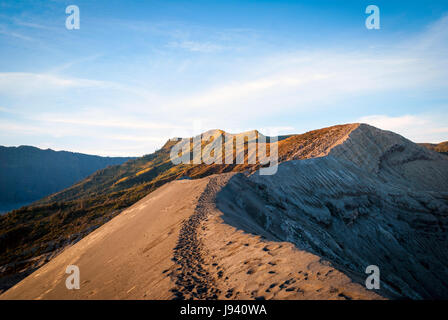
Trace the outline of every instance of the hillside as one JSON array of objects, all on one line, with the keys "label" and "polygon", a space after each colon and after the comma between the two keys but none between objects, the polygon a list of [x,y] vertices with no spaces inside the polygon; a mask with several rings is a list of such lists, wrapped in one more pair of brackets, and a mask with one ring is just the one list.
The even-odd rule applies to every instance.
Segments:
[{"label": "hillside", "polygon": [[441,153],[448,154],[448,141],[446,141],[438,144],[426,143],[420,143],[419,145],[423,146],[431,150]]},{"label": "hillside", "polygon": [[[240,164],[184,165],[174,166],[170,159],[170,149],[178,141],[170,140],[161,149],[150,155],[128,161],[122,165],[110,167],[97,171],[87,178],[64,190],[51,195],[33,204],[14,211],[0,217],[0,290],[5,290],[49,260],[69,244],[76,242],[149,193],[166,183],[181,177],[200,178],[216,173],[254,171],[259,165]],[[314,155],[313,150],[317,149],[323,154],[355,128],[356,124],[340,125],[308,132],[304,134],[284,137],[280,140],[278,148],[280,161],[310,157]],[[208,133],[213,136],[222,135],[224,131],[213,130]]]},{"label": "hillside", "polygon": [[[275,175],[259,175],[255,167],[246,167],[243,173],[220,173],[193,180],[183,179],[167,183],[73,245],[2,295],[1,299],[282,299],[381,299],[386,298],[447,299],[448,290],[448,157],[420,146],[394,133],[362,124],[327,128],[283,139],[279,144],[281,162]],[[65,290],[65,267],[71,264],[79,265],[82,276],[80,290]],[[366,277],[364,270],[368,265],[377,265],[381,271],[381,289],[373,291],[366,290],[363,285]],[[206,172],[202,166],[184,168],[180,172]],[[160,151],[154,158],[160,158],[165,151]]]},{"label": "hillside", "polygon": [[[303,134],[284,137],[279,143],[280,173],[297,161],[305,164],[307,160],[324,166],[312,178],[311,182],[318,183],[320,187],[315,190],[308,190],[304,182],[311,178],[304,177],[302,182],[294,180],[304,172],[291,171],[291,177],[287,176],[273,189],[282,191],[285,195],[274,201],[277,212],[284,212],[288,202],[298,198],[303,198],[301,205],[290,210],[310,210],[310,217],[319,221],[317,225],[308,223],[312,229],[304,231],[312,235],[312,230],[317,232],[310,241],[323,241],[318,238],[328,233],[316,228],[332,222],[327,213],[342,205],[338,221],[348,223],[362,214],[363,209],[356,213],[357,201],[379,202],[373,210],[379,210],[391,201],[399,202],[398,208],[391,208],[392,216],[415,215],[412,210],[423,210],[419,218],[411,219],[410,224],[430,230],[438,224],[443,231],[445,227],[445,206],[448,176],[447,157],[417,145],[399,135],[361,124],[349,124],[320,129]],[[164,184],[182,177],[197,179],[212,175],[233,172],[243,172],[252,181],[242,189],[251,190],[254,182],[262,188],[269,183],[256,182],[258,164],[202,165],[173,165],[169,158],[171,147],[178,141],[168,141],[163,148],[153,154],[98,171],[76,185],[45,198],[32,206],[20,209],[0,218],[0,246],[1,284],[5,290],[51,259],[69,245],[76,243],[127,208]],[[338,265],[351,259],[339,252],[341,258],[337,260],[326,250],[318,251],[318,246],[310,244],[306,245],[291,237],[295,234],[280,233],[272,241],[287,241],[304,250],[318,256],[323,256]],[[359,271],[353,270],[360,263],[357,257],[345,271],[354,281],[359,281]],[[326,210],[317,210],[328,204],[321,199],[340,199],[347,196],[347,203],[329,203]],[[400,198],[401,190],[414,190],[411,197]],[[402,291],[402,295],[426,296],[412,291]],[[215,130],[207,133],[212,136],[222,135],[223,131]],[[384,190],[390,190],[388,194],[371,192],[371,190],[382,190],[384,184]],[[396,291],[385,291],[386,296],[401,295]],[[444,242],[444,236],[437,231],[435,238]],[[407,237],[416,230],[403,228]],[[256,222],[252,224],[251,230],[261,231]],[[259,203],[269,199],[270,194],[264,194]],[[268,181],[275,181],[275,176],[265,176]],[[380,230],[373,228],[375,234],[380,234],[385,227]],[[323,194],[317,201],[312,194]],[[281,221],[290,221],[286,215],[281,217]],[[284,222],[283,229],[293,222]],[[232,199],[238,205],[243,200]],[[427,225],[432,218],[438,221]],[[354,184],[359,175],[360,184]],[[222,214],[226,218],[226,211],[221,209]],[[332,162],[334,158],[338,159],[336,165]],[[288,180],[296,181],[290,186]],[[425,214],[430,209],[431,216]],[[440,257],[444,261],[444,251]],[[375,237],[368,241],[376,241]],[[420,206],[414,205],[415,200]],[[253,215],[249,209],[248,214]]]},{"label": "hillside", "polygon": [[64,189],[85,178],[97,170],[105,168],[109,166],[121,164],[132,158],[114,157],[103,157],[63,151],[56,152],[50,149],[44,150],[29,146],[11,147],[6,147],[0,146],[0,212],[13,210],[42,198],[60,190]]}]

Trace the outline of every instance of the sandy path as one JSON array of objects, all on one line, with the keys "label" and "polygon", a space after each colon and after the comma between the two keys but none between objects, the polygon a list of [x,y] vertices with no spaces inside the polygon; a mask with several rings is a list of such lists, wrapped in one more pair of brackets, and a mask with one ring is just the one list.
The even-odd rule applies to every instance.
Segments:
[{"label": "sandy path", "polygon": [[213,198],[214,193],[209,191],[215,182],[216,178],[211,178],[199,199],[193,215],[183,224],[179,234],[178,242],[174,250],[174,256],[173,260],[180,266],[171,272],[171,276],[176,285],[173,291],[177,299],[216,299],[218,291],[216,283],[205,268],[203,258],[204,254],[203,243],[198,237],[202,223],[207,217],[210,211],[211,201]]},{"label": "sandy path", "polygon": [[[174,286],[168,271],[174,269],[173,254],[183,222],[188,220],[193,214],[198,200],[208,182],[208,178],[194,181],[184,180],[175,181],[161,187],[71,247],[12,288],[0,296],[0,299],[170,299],[174,297],[171,290]],[[68,290],[65,286],[65,281],[68,276],[65,272],[67,265],[77,265],[80,270],[80,290]]]}]

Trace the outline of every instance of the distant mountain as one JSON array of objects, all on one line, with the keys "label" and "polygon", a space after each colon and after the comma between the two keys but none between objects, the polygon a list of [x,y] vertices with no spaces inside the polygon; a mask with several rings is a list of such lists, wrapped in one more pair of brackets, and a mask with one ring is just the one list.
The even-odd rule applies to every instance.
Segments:
[{"label": "distant mountain", "polygon": [[94,172],[112,165],[118,165],[132,158],[116,157],[103,157],[63,151],[54,151],[50,149],[44,150],[34,147],[29,146],[9,147],[0,146],[0,212],[9,211],[33,202],[60,190],[64,189],[85,178]]},{"label": "distant mountain", "polygon": [[438,144],[428,143],[419,143],[419,145],[423,146],[431,150],[441,153],[448,154],[448,141],[446,141]]}]

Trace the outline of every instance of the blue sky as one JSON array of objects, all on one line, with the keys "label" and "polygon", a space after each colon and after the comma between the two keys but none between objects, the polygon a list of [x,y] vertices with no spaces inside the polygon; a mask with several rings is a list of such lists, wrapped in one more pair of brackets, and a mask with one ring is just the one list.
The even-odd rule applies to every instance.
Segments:
[{"label": "blue sky", "polygon": [[[258,129],[267,134],[301,133],[313,129],[341,123],[364,122],[399,133],[416,142],[438,142],[448,140],[448,2],[444,1],[188,1],[73,1],[0,1],[0,145],[26,145],[104,155],[143,155],[154,151],[172,136],[189,136],[214,128],[235,132]],[[365,9],[370,3],[380,7],[381,30],[367,30]],[[65,7],[74,4],[80,8],[80,30],[67,30]]]}]

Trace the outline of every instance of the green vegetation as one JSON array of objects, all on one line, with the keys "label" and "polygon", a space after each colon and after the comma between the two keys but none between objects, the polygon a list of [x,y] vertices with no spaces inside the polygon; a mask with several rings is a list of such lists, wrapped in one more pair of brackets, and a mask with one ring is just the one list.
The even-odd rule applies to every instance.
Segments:
[{"label": "green vegetation", "polygon": [[[64,246],[68,241],[77,239],[107,221],[123,209],[131,205],[161,185],[176,178],[181,175],[181,170],[168,170],[173,166],[169,160],[169,142],[162,149],[153,154],[127,162],[121,165],[111,166],[96,172],[84,180],[60,192],[56,193],[30,205],[20,208],[0,217],[0,266],[14,262],[27,260],[53,250],[59,246]],[[143,174],[135,175],[144,168],[149,169]]]}]

